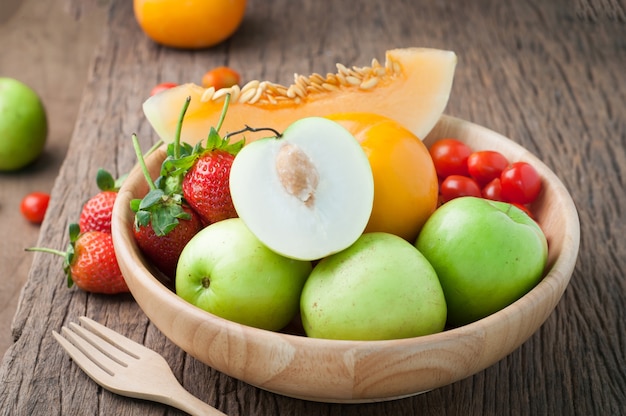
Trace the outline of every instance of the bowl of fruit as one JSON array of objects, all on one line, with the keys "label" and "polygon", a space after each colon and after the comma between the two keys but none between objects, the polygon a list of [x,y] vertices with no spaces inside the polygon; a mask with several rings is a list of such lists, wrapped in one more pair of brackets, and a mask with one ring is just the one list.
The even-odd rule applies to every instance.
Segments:
[{"label": "bowl of fruit", "polygon": [[[224,135],[219,134],[223,119],[243,117],[259,124],[268,118],[251,116],[250,108],[236,105],[221,113],[204,146],[182,146],[180,136],[193,137],[193,128],[185,130],[185,110],[197,111],[188,97],[177,128],[167,129],[167,118],[149,106],[180,94],[187,97],[199,92],[182,85],[148,100],[144,111],[161,137],[176,137],[144,158],[138,150],[139,163],[128,176],[118,194],[113,212],[112,231],[118,263],[137,303],[156,327],[181,349],[212,368],[257,387],[286,396],[322,402],[371,402],[407,397],[456,382],[486,369],[518,348],[539,329],[557,305],[570,280],[578,255],[579,223],[574,203],[560,180],[544,163],[517,143],[489,129],[442,113],[442,106],[429,115],[413,114],[427,135],[420,141],[409,123],[359,108],[362,98],[340,102],[355,112],[319,115],[299,113],[284,127],[245,126]],[[227,92],[258,98],[264,94],[247,94],[246,86]],[[209,105],[214,91],[199,91]],[[376,63],[371,66],[383,81],[385,76]],[[170,252],[175,252],[173,263],[163,262]],[[237,134],[246,134],[246,142],[236,140]],[[386,71],[398,71],[395,61]],[[364,69],[349,76],[368,74]],[[379,82],[388,86],[401,81]],[[206,194],[205,187],[219,190]]]}]

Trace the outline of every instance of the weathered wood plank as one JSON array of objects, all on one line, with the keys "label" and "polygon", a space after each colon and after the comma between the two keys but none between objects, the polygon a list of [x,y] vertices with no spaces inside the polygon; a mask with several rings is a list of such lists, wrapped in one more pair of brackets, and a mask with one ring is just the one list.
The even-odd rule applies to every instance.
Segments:
[{"label": "weathered wood plank", "polygon": [[0,355],[12,344],[10,325],[17,306],[20,292],[26,280],[33,258],[29,253],[24,253],[24,248],[32,246],[37,242],[40,228],[27,222],[20,213],[20,201],[27,194],[34,191],[50,192],[64,158],[72,133],[94,45],[100,40],[102,11],[98,9],[76,21],[62,9],[62,0],[50,1],[43,4],[37,1],[4,0],[0,6],[0,42],[2,46],[0,57],[0,77],[9,77],[17,79],[33,88],[40,96],[47,110],[49,129],[47,142],[41,157],[31,165],[18,172],[0,172],[0,225],[3,237],[0,241],[0,275],[3,285],[0,295]]}]

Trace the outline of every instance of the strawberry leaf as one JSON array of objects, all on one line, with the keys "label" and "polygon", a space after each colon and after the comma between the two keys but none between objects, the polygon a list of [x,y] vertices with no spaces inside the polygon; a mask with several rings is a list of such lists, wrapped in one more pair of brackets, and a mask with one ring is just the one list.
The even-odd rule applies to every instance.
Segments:
[{"label": "strawberry leaf", "polygon": [[130,202],[130,207],[132,211],[136,213],[139,211],[139,207],[141,203],[141,199],[132,199]]},{"label": "strawberry leaf", "polygon": [[167,210],[156,210],[152,212],[151,223],[152,227],[155,232],[156,236],[161,236],[165,235],[178,224],[178,220],[174,217],[173,218]]},{"label": "strawberry leaf", "polygon": [[131,208],[135,213],[135,228],[152,225],[151,226],[157,236],[163,236],[167,234],[178,225],[180,219],[189,220],[192,216],[183,209],[181,195],[166,195],[162,189],[157,188],[152,190],[141,200],[135,199],[131,201]]},{"label": "strawberry leaf", "polygon": [[142,226],[147,226],[149,225],[151,220],[152,214],[150,211],[137,211],[135,217],[135,226],[138,228]]},{"label": "strawberry leaf", "polygon": [[[223,147],[225,142],[214,127],[211,127],[206,143],[206,149],[208,150],[219,149]],[[226,143],[227,145],[227,140]]]},{"label": "strawberry leaf", "polygon": [[161,189],[157,188],[148,192],[145,196],[141,201],[139,205],[139,210],[145,210],[158,205],[160,201],[162,201],[165,196],[165,192]]},{"label": "strawberry leaf", "polygon": [[154,231],[157,236],[162,236],[166,235],[178,225],[180,219],[187,220],[191,219],[191,215],[184,210],[181,203],[172,198],[163,199],[156,203],[138,211],[135,216],[135,225],[138,227],[151,225]]},{"label": "strawberry leaf", "polygon": [[123,175],[116,179],[113,177],[111,173],[100,167],[96,175],[96,183],[98,187],[101,191],[119,191],[123,182],[127,176],[127,174]]},{"label": "strawberry leaf", "polygon": [[96,182],[99,189],[103,191],[107,191],[113,189],[115,186],[115,180],[111,174],[107,171],[101,168],[97,171],[96,178]]},{"label": "strawberry leaf", "polygon": [[67,277],[67,287],[70,288],[72,287],[74,283],[72,278],[71,267],[73,261],[75,256],[75,245],[80,235],[80,226],[76,223],[71,223],[69,226],[69,235],[70,241],[66,250],[64,258],[63,269]]},{"label": "strawberry leaf", "polygon": [[69,230],[70,242],[75,243],[75,242],[80,234],[80,228],[78,224],[76,223],[71,223],[69,226]]}]

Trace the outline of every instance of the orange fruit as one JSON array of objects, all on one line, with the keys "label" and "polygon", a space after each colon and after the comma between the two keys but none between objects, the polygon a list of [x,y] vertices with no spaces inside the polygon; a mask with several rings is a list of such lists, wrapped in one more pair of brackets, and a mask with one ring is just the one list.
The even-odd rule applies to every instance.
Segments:
[{"label": "orange fruit", "polygon": [[203,88],[208,88],[212,87],[216,90],[231,87],[240,83],[240,76],[238,72],[231,68],[223,66],[217,67],[207,71],[202,78],[202,84]]},{"label": "orange fruit", "polygon": [[389,232],[414,243],[423,225],[437,207],[438,197],[438,181],[434,164],[427,148],[420,139],[398,122],[386,117],[369,113],[341,113],[328,116],[328,118],[337,122],[349,130],[360,143],[368,158],[373,173],[374,183],[374,197],[372,213],[365,232]]},{"label": "orange fruit", "polygon": [[199,49],[216,45],[228,38],[237,30],[243,20],[247,0],[134,0],[134,14],[139,25],[146,35],[157,43],[170,47],[188,49]]}]

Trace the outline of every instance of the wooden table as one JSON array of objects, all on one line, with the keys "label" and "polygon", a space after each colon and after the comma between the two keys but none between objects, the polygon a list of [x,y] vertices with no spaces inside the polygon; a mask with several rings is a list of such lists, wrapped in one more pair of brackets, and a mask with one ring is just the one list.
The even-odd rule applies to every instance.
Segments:
[{"label": "wooden table", "polygon": [[104,24],[105,9],[95,7],[85,10],[78,20],[66,0],[53,0],[43,3],[36,0],[3,0],[0,4],[0,77],[13,77],[29,85],[39,94],[46,107],[49,124],[48,138],[43,154],[35,163],[18,172],[0,172],[0,229],[2,233],[0,240],[0,278],[3,283],[0,292],[0,356],[12,343],[10,325],[16,310],[21,289],[26,281],[33,257],[23,252],[24,248],[36,245],[41,227],[29,223],[21,216],[19,208],[21,199],[27,194],[34,191],[50,192],[66,154],[74,126],[95,45],[99,43]]},{"label": "wooden table", "polygon": [[[195,52],[171,50],[157,46],[144,37],[133,20],[131,1],[112,0],[106,10],[107,21],[91,64],[72,139],[54,185],[48,216],[41,229],[38,245],[59,248],[67,246],[67,225],[77,220],[82,203],[96,191],[93,179],[99,166],[121,175],[133,166],[135,159],[129,137],[135,131],[145,149],[157,139],[141,113],[141,104],[154,84],[165,81],[198,82],[205,70],[224,63],[240,71],[244,80],[265,79],[289,85],[294,73],[333,72],[335,62],[365,66],[375,57],[383,60],[385,49],[408,46],[427,46],[457,51],[459,63],[447,113],[476,122],[511,137],[544,160],[567,185],[580,212],[581,240],[579,260],[570,285],[553,314],[534,336],[504,360],[472,377],[419,396],[382,403],[347,405],[306,402],[268,393],[214,371],[186,355],[151,325],[130,295],[109,297],[66,289],[59,258],[43,254],[19,254],[19,262],[32,255],[34,259],[13,324],[14,342],[7,351],[0,367],[0,413],[14,415],[47,414],[178,414],[175,410],[159,405],[117,396],[99,388],[73,364],[49,334],[84,314],[164,354],[186,389],[230,415],[379,415],[422,414],[427,415],[578,414],[617,415],[626,409],[626,223],[623,212],[626,201],[626,3],[602,0],[502,2],[495,0],[439,2],[397,0],[349,2],[326,1],[250,0],[244,24],[232,39],[212,49]],[[87,1],[72,4],[80,21]],[[2,263],[2,276],[11,271]]]}]

